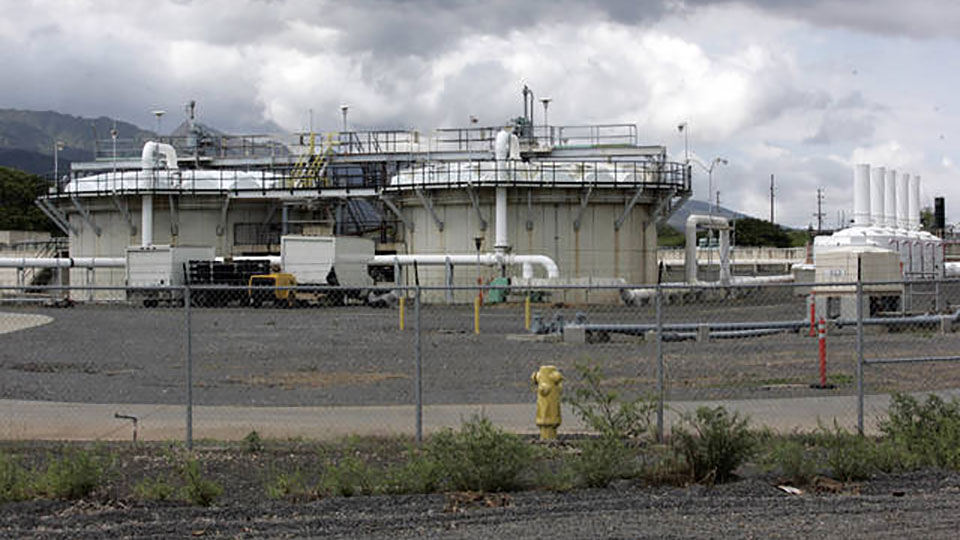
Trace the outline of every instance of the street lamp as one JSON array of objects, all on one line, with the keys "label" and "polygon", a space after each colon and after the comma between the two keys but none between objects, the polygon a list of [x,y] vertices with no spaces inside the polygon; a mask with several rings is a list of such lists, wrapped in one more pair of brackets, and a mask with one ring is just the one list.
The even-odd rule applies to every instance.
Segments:
[{"label": "street lamp", "polygon": [[162,118],[166,113],[166,111],[157,109],[150,112],[155,115],[157,124],[157,129],[156,133],[159,140],[161,133]]},{"label": "street lamp", "polygon": [[58,155],[59,151],[64,149],[64,142],[57,140],[54,146],[54,177],[55,185],[59,186],[59,162]]},{"label": "street lamp", "polygon": [[112,140],[112,152],[113,172],[115,175],[116,171],[116,166],[117,152],[116,148],[117,142],[118,132],[115,121],[114,124],[110,132]]},{"label": "street lamp", "polygon": [[677,126],[678,131],[683,134],[684,138],[684,152],[685,164],[689,165],[688,146],[687,126],[687,122],[683,122]]},{"label": "street lamp", "polygon": [[553,99],[549,97],[545,97],[540,99],[543,106],[544,114],[544,124],[546,133],[548,140],[548,144],[552,144],[552,136],[548,120],[548,105]]},{"label": "street lamp", "polygon": [[702,163],[699,159],[693,158],[691,161],[695,163],[705,170],[708,174],[708,201],[710,213],[712,216],[713,210],[713,206],[712,197],[713,193],[712,180],[712,173],[716,165],[720,164],[725,165],[729,164],[728,160],[720,157],[716,157],[711,162],[709,167]]}]

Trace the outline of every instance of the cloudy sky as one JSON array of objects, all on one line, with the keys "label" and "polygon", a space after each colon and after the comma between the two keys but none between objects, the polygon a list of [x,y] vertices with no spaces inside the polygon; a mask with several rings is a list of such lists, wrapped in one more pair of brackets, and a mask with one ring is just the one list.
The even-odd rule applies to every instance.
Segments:
[{"label": "cloudy sky", "polygon": [[[946,195],[949,220],[960,220],[956,141],[960,139],[960,4],[950,0],[615,0],[588,2],[565,0],[339,0],[152,0],[44,1],[0,0],[0,107],[58,111],[83,116],[110,116],[155,129],[151,109],[166,109],[165,131],[180,122],[184,103],[195,98],[201,121],[230,132],[261,132],[275,125],[290,132],[306,128],[311,108],[316,130],[338,128],[340,104],[348,103],[351,128],[461,127],[472,114],[490,126],[522,113],[521,88],[527,83],[539,97],[551,97],[550,124],[636,123],[643,144],[665,144],[673,157],[682,161],[685,143],[676,126],[686,121],[690,153],[706,164],[721,156],[730,162],[714,169],[714,183],[724,206],[767,217],[770,174],[777,175],[777,221],[802,227],[814,220],[817,187],[824,187],[827,224],[835,224],[838,211],[851,212],[852,163],[867,162],[922,176],[924,202]],[[707,174],[695,167],[695,198],[707,199]]]}]

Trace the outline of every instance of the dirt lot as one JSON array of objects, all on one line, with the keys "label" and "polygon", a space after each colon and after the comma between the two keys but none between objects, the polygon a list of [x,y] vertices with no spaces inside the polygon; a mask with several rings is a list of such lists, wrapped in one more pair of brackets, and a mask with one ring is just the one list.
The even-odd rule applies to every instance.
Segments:
[{"label": "dirt lot", "polygon": [[[562,538],[905,538],[955,538],[960,522],[960,474],[934,471],[876,478],[830,490],[791,495],[776,488],[777,478],[756,470],[745,470],[738,481],[717,486],[648,486],[636,481],[621,481],[606,489],[590,489],[559,493],[544,491],[519,492],[490,498],[490,505],[481,502],[452,505],[453,495],[327,497],[313,500],[272,500],[265,496],[264,485],[276,471],[309,470],[320,458],[315,447],[294,440],[253,454],[238,446],[201,445],[197,453],[205,467],[205,475],[226,488],[214,505],[206,508],[179,502],[144,501],[133,494],[133,480],[166,470],[170,449],[161,445],[136,449],[126,444],[106,449],[114,456],[108,486],[79,501],[32,501],[0,504],[0,536],[12,538],[160,538],[183,537],[238,538],[542,538],[549,534]],[[41,462],[50,447],[38,443],[13,447],[8,442],[3,451],[24,453]]]}]

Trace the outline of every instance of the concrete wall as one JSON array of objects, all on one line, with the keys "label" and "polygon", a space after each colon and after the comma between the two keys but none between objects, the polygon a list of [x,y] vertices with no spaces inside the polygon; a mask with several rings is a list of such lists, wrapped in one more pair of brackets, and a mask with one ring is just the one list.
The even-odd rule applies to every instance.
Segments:
[{"label": "concrete wall", "polygon": [[[531,204],[528,208],[528,188],[508,188],[508,237],[513,253],[546,255],[557,261],[562,279],[581,282],[586,278],[621,278],[630,284],[655,283],[657,270],[656,249],[656,224],[649,218],[650,205],[637,203],[618,232],[614,225],[634,193],[620,190],[594,190],[583,213],[579,229],[573,225],[580,211],[580,190],[569,189],[531,190]],[[478,190],[480,212],[487,223],[485,231],[480,228],[480,220],[465,190],[436,190],[428,192],[437,215],[444,224],[442,232],[428,211],[413,193],[404,193],[398,199],[404,216],[415,225],[413,231],[406,230],[404,236],[408,253],[440,254],[445,253],[474,254],[476,250],[474,237],[483,237],[482,252],[492,251],[495,243],[495,191],[491,188]],[[477,272],[474,266],[460,266],[455,269],[454,284],[467,286],[477,284]],[[420,269],[421,284],[444,284],[443,267],[425,267]],[[498,274],[498,269],[483,266],[479,272],[485,282]],[[507,276],[519,277],[522,269],[516,267],[508,269]],[[413,284],[412,269],[407,269],[405,282]],[[546,277],[542,270],[535,267],[535,277]]]}]

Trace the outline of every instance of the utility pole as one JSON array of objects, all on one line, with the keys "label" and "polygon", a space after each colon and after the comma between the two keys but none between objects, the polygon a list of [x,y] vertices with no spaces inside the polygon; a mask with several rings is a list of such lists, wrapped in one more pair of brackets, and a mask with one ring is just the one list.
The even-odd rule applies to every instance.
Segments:
[{"label": "utility pole", "polygon": [[817,219],[817,233],[820,234],[822,233],[823,219],[824,215],[822,211],[822,204],[824,197],[823,188],[817,188],[817,211],[814,215]]},{"label": "utility pole", "polygon": [[775,193],[775,179],[774,174],[770,174],[770,223],[775,223],[774,209]]}]

